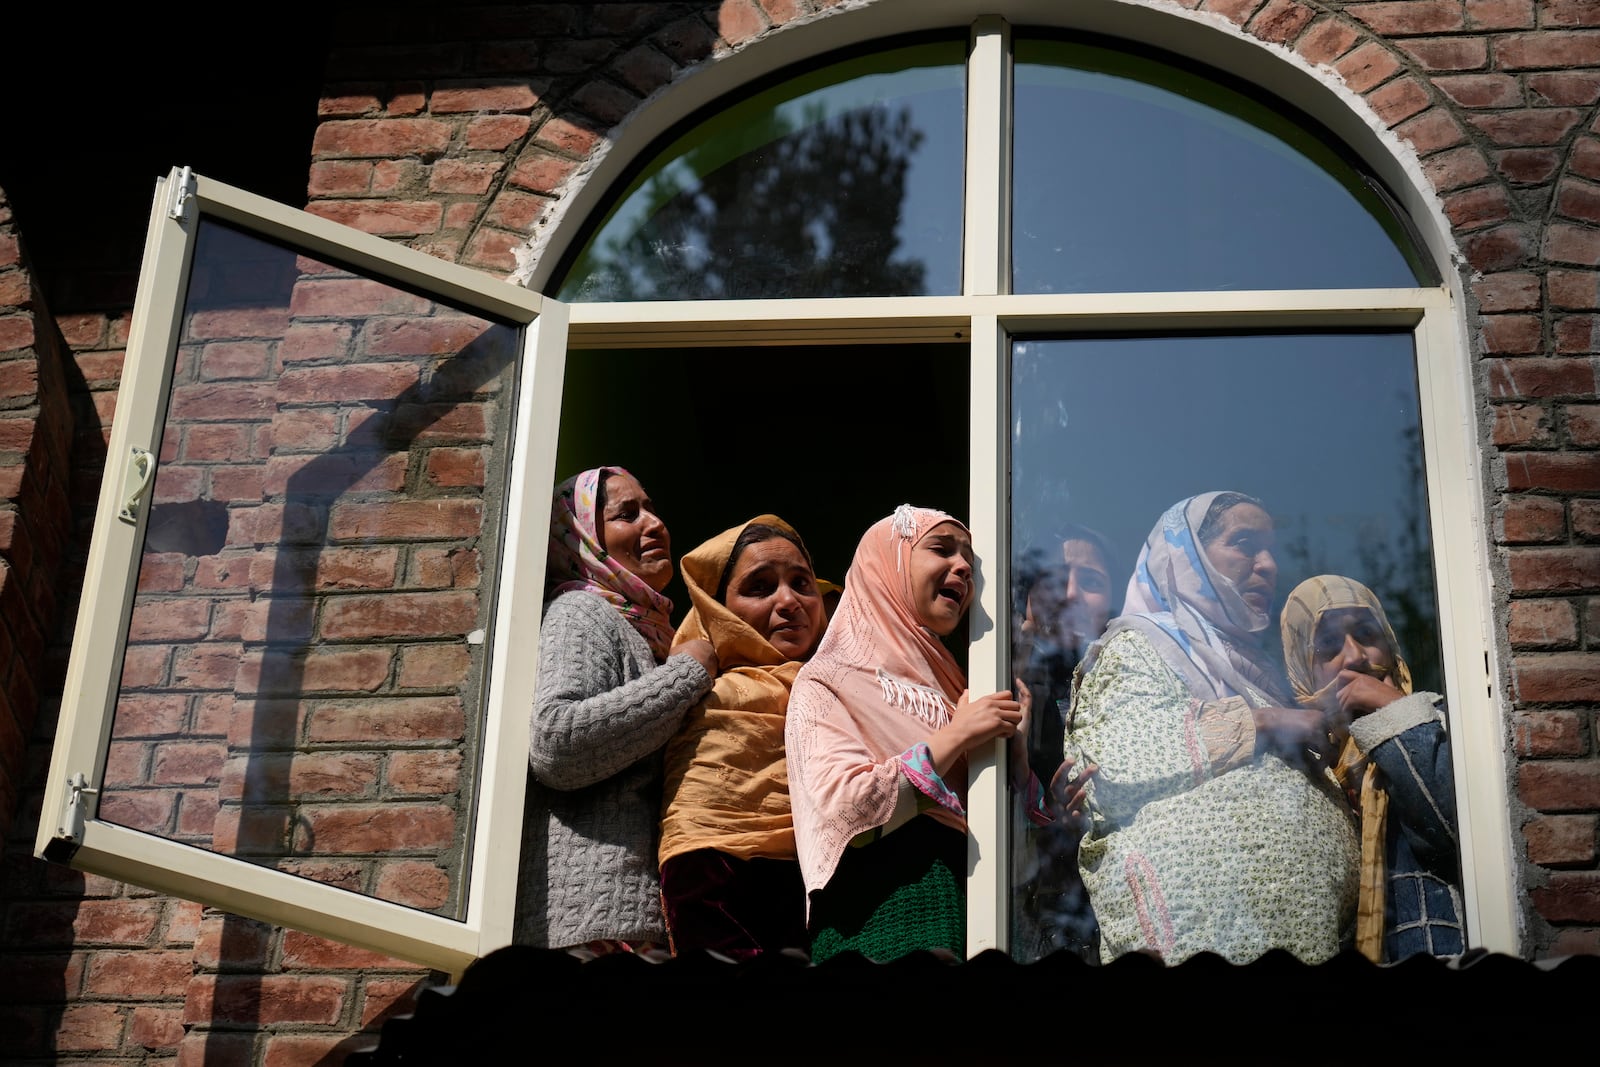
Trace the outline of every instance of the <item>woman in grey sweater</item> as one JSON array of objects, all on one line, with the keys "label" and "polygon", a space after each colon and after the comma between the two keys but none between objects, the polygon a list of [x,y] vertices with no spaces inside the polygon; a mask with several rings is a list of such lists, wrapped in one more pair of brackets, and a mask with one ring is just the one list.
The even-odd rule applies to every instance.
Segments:
[{"label": "woman in grey sweater", "polygon": [[614,951],[649,952],[666,947],[656,861],[663,746],[676,732],[686,712],[708,694],[717,668],[715,651],[708,641],[685,642],[672,650],[671,602],[660,594],[673,575],[669,533],[636,478],[618,466],[587,470],[561,484],[554,495],[547,578],[551,588],[541,627],[536,695],[531,717],[530,766],[518,895],[516,940],[521,943],[599,954]]}]

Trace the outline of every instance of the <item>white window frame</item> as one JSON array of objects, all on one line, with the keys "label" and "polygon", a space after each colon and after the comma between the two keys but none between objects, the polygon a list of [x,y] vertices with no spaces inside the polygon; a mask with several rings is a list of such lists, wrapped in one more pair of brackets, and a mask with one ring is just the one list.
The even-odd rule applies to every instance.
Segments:
[{"label": "white window frame", "polygon": [[[1445,268],[1441,286],[1366,290],[1013,295],[1006,292],[1009,257],[1009,121],[1010,24],[987,16],[971,26],[962,295],[938,297],[564,304],[200,178],[191,187],[203,209],[293,242],[528,325],[511,480],[507,520],[465,919],[459,923],[89,819],[72,827],[68,778],[81,768],[93,779],[103,764],[115,687],[104,664],[119,664],[142,535],[114,519],[129,448],[157,440],[187,255],[185,226],[167,217],[163,202],[181,176],[169,176],[158,191],[97,520],[37,850],[64,833],[77,841],[74,866],[459,973],[468,961],[510,941],[535,662],[510,650],[535,648],[548,518],[545,502],[552,488],[565,352],[570,349],[969,341],[970,347],[970,526],[983,570],[970,622],[969,676],[975,688],[1009,688],[1007,616],[1010,343],[1018,335],[1198,329],[1365,328],[1409,330],[1415,345],[1444,670],[1450,700],[1469,943],[1514,954],[1519,941],[1505,765],[1505,696],[1496,689],[1486,513],[1459,277]],[[594,210],[607,181],[658,131],[749,77],[854,40],[950,22],[974,4],[945,2],[903,7],[891,25],[881,4],[815,21],[721,62],[652,106],[650,123],[631,122],[589,182],[567,201],[574,220]],[[1118,0],[1093,0],[1073,9],[1074,26],[1114,30],[1223,65],[1295,100],[1294,87],[1318,97],[1313,114],[1372,153],[1389,151],[1325,84],[1223,29]],[[971,764],[967,952],[1008,947],[1009,818],[998,744]],[[1418,177],[1383,153],[1380,170],[1416,219],[1433,262],[1450,265],[1448,228]],[[1059,5],[999,2],[985,8],[1036,23],[1064,23]],[[551,242],[528,277],[542,284],[561,247]],[[557,241],[572,241],[577,226],[553,226]]]},{"label": "white window frame", "polygon": [[[149,509],[141,506],[131,524],[117,517],[130,487],[138,483],[133,448],[158,455],[198,221],[211,217],[388,281],[409,285],[458,306],[523,327],[513,469],[507,491],[512,499],[549,499],[566,343],[566,305],[482,274],[182,170],[158,180],[91,543],[35,850],[38,856],[63,856],[80,869],[458,973],[472,960],[510,941],[518,850],[503,843],[519,841],[527,767],[529,716],[507,710],[532,707],[535,664],[512,650],[536,646],[549,520],[548,508],[507,508],[481,752],[462,920],[435,915],[103,821],[97,810]],[[73,789],[80,775],[88,790]]]}]

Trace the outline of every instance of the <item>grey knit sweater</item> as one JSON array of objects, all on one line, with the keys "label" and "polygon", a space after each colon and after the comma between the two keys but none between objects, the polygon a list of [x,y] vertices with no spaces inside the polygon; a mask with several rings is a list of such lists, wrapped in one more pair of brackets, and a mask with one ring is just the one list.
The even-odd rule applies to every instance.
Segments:
[{"label": "grey knit sweater", "polygon": [[546,604],[541,630],[536,694],[531,719],[530,759],[516,915],[516,942],[543,947],[566,947],[597,939],[667,941],[660,905],[657,856],[662,778],[662,749],[689,710],[709,692],[713,678],[689,655],[676,655],[657,665],[643,637],[609,603],[588,592],[567,592]]}]

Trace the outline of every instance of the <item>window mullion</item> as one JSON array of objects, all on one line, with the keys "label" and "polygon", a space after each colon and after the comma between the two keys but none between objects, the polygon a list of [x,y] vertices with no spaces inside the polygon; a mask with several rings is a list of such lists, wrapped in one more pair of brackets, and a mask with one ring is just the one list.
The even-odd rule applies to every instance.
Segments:
[{"label": "window mullion", "polygon": [[970,295],[989,295],[1009,292],[1010,261],[1011,59],[1011,26],[998,17],[983,17],[973,24],[968,64],[963,245],[963,292]]}]

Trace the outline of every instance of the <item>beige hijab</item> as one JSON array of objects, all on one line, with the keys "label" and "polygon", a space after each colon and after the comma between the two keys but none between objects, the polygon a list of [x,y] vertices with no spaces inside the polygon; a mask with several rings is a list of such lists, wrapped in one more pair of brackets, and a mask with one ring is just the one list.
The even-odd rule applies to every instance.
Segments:
[{"label": "beige hijab", "polygon": [[765,525],[795,533],[785,521],[769,513],[727,530],[684,555],[680,564],[692,607],[676,632],[675,643],[695,639],[709,640],[716,649],[720,672],[708,697],[688,714],[679,732],[665,748],[665,779],[659,862],[696,849],[713,848],[740,858],[795,858],[795,846],[784,751],[784,728],[791,687],[802,664],[788,660],[755,630],[715,598],[735,543],[748,525]]},{"label": "beige hijab", "polygon": [[[902,776],[897,757],[947,724],[967,681],[944,644],[917,622],[910,590],[909,557],[912,549],[934,526],[949,522],[964,530],[965,526],[943,511],[901,505],[893,515],[874,524],[862,538],[846,579],[845,589],[823,641],[796,679],[790,700],[786,740],[797,849],[808,893],[826,886],[849,842],[862,832],[884,825],[893,813]],[[936,806],[928,814],[964,832],[966,820],[946,808]],[[964,791],[965,761],[949,775],[951,787]]]},{"label": "beige hijab", "polygon": [[[1315,631],[1322,615],[1331,610],[1364,609],[1377,621],[1395,659],[1394,681],[1402,695],[1412,693],[1411,673],[1400,652],[1397,640],[1378,598],[1362,583],[1339,575],[1322,575],[1300,582],[1286,601],[1280,622],[1286,669],[1298,702],[1305,707],[1323,707],[1337,686],[1336,681],[1318,690],[1315,683]],[[1358,803],[1361,820],[1361,858],[1356,937],[1356,949],[1373,962],[1381,962],[1385,911],[1385,853],[1388,801],[1377,766],[1370,764],[1353,741],[1347,737],[1333,772],[1348,794],[1359,790]]]}]

